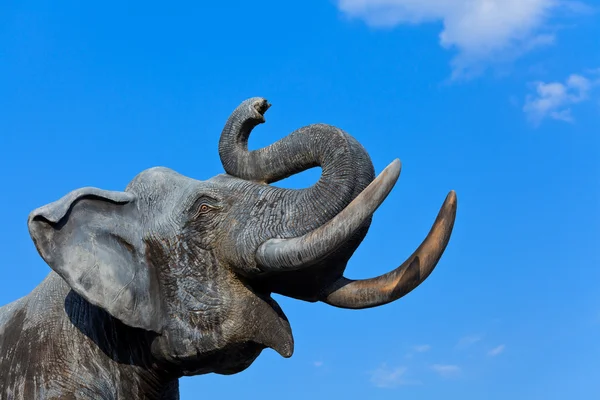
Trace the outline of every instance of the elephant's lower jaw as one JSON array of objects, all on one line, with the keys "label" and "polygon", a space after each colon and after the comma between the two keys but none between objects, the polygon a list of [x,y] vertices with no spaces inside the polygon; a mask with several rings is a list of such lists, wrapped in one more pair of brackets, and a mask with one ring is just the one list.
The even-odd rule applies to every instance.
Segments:
[{"label": "elephant's lower jaw", "polygon": [[290,324],[278,304],[268,295],[247,290],[245,293],[237,293],[236,299],[226,307],[229,311],[220,316],[219,324],[211,320],[211,315],[192,313],[196,317],[189,319],[179,318],[152,342],[152,353],[179,376],[189,376],[213,373],[228,375],[240,372],[249,367],[265,348],[271,348],[286,358],[292,357],[294,342]]},{"label": "elephant's lower jaw", "polygon": [[291,327],[287,318],[277,302],[268,295],[259,295],[260,301],[252,311],[258,315],[255,321],[255,330],[253,334],[256,342],[276,351],[284,358],[288,358],[292,356],[294,349],[294,342]]},{"label": "elephant's lower jaw", "polygon": [[224,336],[228,338],[227,343],[254,343],[265,348],[270,348],[276,351],[285,358],[291,357],[294,350],[294,342],[291,328],[287,318],[276,301],[264,290],[252,286],[247,282],[239,281],[244,285],[237,288],[236,297],[228,320],[222,327],[227,326],[228,334]]},{"label": "elephant's lower jaw", "polygon": [[187,354],[170,355],[164,356],[162,349],[165,345],[164,341],[158,341],[153,344],[152,352],[154,353],[161,370],[170,375],[175,377],[200,375],[212,373],[227,375],[238,373],[248,368],[266,347],[264,344],[249,341],[240,343],[231,343],[217,349],[206,351],[196,348],[192,352],[191,347],[196,347],[190,344],[190,350]]},{"label": "elephant's lower jaw", "polygon": [[236,319],[243,322],[237,328],[242,336],[236,340],[232,338],[231,343],[216,354],[209,364],[220,366],[213,371],[219,374],[229,375],[240,372],[249,367],[265,348],[271,348],[285,358],[289,358],[293,354],[294,346],[293,334],[289,322],[277,302],[268,295],[258,294],[255,291],[253,300],[246,302],[238,311]]},{"label": "elephant's lower jaw", "polygon": [[[249,367],[261,353],[265,346],[261,344],[252,342],[230,345],[216,352],[209,353],[202,356],[193,362],[185,362],[180,366],[182,375],[187,376],[191,376],[212,373],[223,375],[232,375],[243,371]],[[200,363],[203,367],[197,367]]]}]

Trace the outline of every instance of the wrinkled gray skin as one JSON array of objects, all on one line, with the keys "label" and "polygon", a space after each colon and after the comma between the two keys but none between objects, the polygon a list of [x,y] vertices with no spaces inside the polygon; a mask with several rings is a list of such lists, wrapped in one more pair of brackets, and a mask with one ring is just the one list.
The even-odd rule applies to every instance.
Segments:
[{"label": "wrinkled gray skin", "polygon": [[[289,322],[269,294],[277,293],[307,301],[322,301],[343,308],[365,308],[385,304],[400,298],[426,279],[444,251],[454,222],[456,199],[451,191],[427,239],[405,263],[389,273],[373,279],[354,281],[342,277],[347,262],[366,234],[372,214],[391,190],[401,169],[396,160],[375,181],[372,163],[362,146],[348,134],[329,125],[310,125],[263,149],[248,152],[247,141],[252,128],[263,122],[268,105],[265,99],[255,98],[243,102],[229,118],[221,136],[219,150],[226,173],[205,181],[188,178],[166,168],[152,168],[137,175],[122,193],[90,188],[77,189],[61,199],[32,212],[28,221],[30,233],[39,253],[53,271],[30,295],[0,308],[0,399],[178,399],[178,377],[205,373],[234,374],[247,368],[265,347],[273,348],[286,358],[293,353],[293,340]],[[287,190],[268,184],[317,165],[323,169],[319,182],[305,190]]]}]

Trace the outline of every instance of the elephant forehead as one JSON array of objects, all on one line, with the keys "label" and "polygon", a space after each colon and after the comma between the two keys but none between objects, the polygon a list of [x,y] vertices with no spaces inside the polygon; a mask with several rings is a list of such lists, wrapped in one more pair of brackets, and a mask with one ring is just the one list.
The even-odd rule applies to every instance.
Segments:
[{"label": "elephant forehead", "polygon": [[127,187],[125,191],[131,191],[138,195],[142,195],[145,193],[164,193],[166,194],[180,189],[189,185],[191,178],[186,177],[169,168],[161,167],[155,167],[143,171],[133,178]]},{"label": "elephant forehead", "polygon": [[170,169],[162,167],[155,167],[146,170],[138,174],[127,186],[126,191],[134,193],[141,202],[147,204],[151,210],[158,212],[166,212],[181,203],[183,197],[197,191],[201,182],[183,175]]},{"label": "elephant forehead", "polygon": [[218,199],[226,197],[230,190],[225,185],[216,183],[211,180],[203,181],[191,178],[165,167],[155,167],[146,170],[137,175],[128,185],[126,191],[135,194],[143,208],[146,218],[151,216],[155,218],[161,216],[172,219],[184,217],[185,213],[194,203],[199,195],[206,195]]}]

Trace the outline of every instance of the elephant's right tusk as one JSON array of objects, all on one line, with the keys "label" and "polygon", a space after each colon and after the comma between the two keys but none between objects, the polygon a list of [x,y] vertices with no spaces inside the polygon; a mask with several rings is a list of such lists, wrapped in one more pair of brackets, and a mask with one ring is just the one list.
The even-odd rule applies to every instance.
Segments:
[{"label": "elephant's right tusk", "polygon": [[399,177],[401,166],[400,161],[396,159],[345,208],[336,216],[320,227],[302,236],[288,239],[271,239],[262,244],[257,251],[255,256],[258,266],[264,271],[286,271],[297,270],[314,264],[322,260],[348,241],[371,216],[388,195]]}]

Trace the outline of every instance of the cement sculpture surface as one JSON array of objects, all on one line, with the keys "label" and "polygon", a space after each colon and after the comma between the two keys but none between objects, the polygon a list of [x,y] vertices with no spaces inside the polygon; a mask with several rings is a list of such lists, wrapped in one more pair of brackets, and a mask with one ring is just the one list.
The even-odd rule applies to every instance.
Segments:
[{"label": "cement sculpture surface", "polygon": [[[449,193],[428,236],[413,254],[395,270],[373,279],[353,280],[343,277],[347,262],[365,237],[373,214],[392,189],[400,174],[400,163],[396,159],[376,179],[369,155],[353,137],[333,126],[318,124],[307,126],[262,149],[249,152],[247,144],[251,130],[263,121],[269,105],[263,98],[250,98],[238,106],[228,119],[219,141],[219,153],[226,173],[201,182],[163,167],[143,171],[121,192],[88,187],[75,190],[59,200],[32,211],[28,220],[29,231],[39,253],[53,271],[28,295],[0,308],[0,399],[179,399],[178,377],[208,373],[233,374],[248,368],[264,348],[272,348],[286,358],[293,354],[293,338],[289,322],[270,294],[275,293],[306,301],[321,301],[337,307],[357,309],[379,306],[397,300],[415,288],[429,276],[447,246],[454,223],[457,203],[454,192]],[[298,190],[278,188],[269,184],[318,165],[323,169],[319,181],[309,188]]]}]

